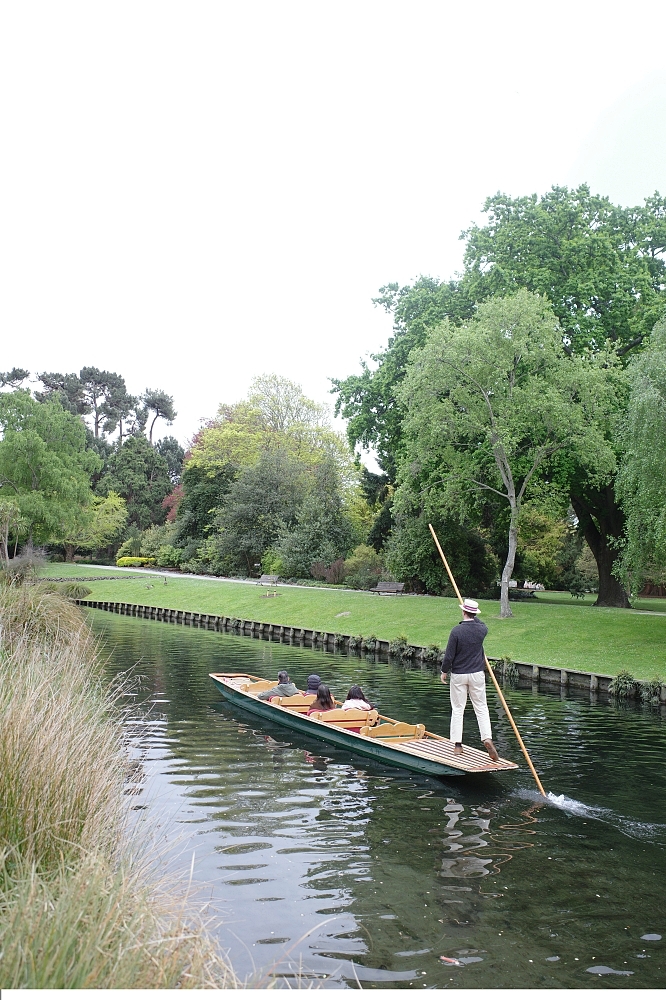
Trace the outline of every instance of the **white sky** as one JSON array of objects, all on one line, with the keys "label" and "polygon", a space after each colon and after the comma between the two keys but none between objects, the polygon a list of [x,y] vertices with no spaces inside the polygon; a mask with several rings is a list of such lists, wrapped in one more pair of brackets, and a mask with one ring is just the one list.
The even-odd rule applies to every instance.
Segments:
[{"label": "white sky", "polygon": [[222,401],[239,400],[254,375],[273,370],[302,383],[307,395],[331,403],[327,378],[356,372],[359,357],[380,348],[390,333],[390,320],[369,301],[389,281],[409,282],[422,272],[448,279],[461,265],[460,231],[479,216],[484,197],[501,190],[515,196],[584,180],[622,204],[635,204],[658,188],[666,194],[666,76],[663,71],[666,6],[663,2],[456,3],[427,0],[331,2],[67,2],[5,2],[0,17],[0,311],[2,342],[0,369],[76,371],[87,364],[122,372],[132,392],[159,386],[174,395],[179,416],[173,430],[183,443]]}]

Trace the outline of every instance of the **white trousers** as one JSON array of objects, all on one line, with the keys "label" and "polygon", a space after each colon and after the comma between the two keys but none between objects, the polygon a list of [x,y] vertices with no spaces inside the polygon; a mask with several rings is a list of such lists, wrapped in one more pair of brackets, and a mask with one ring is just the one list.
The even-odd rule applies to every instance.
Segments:
[{"label": "white trousers", "polygon": [[492,739],[492,734],[488,707],[486,697],[485,671],[478,671],[470,674],[450,674],[450,698],[452,710],[450,733],[450,740],[455,743],[462,743],[463,725],[463,717],[468,695],[473,705],[479,727],[482,742]]}]

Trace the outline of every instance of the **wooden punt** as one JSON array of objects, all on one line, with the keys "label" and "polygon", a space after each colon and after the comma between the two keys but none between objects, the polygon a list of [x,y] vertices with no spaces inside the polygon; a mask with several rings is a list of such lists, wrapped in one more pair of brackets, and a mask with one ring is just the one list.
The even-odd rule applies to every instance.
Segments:
[{"label": "wooden punt", "polygon": [[[485,752],[464,745],[462,755],[453,755],[454,745],[449,739],[427,731],[424,726],[412,726],[376,713],[345,713],[345,717],[328,716],[336,721],[326,721],[326,713],[309,716],[305,715],[308,703],[304,695],[270,702],[258,698],[259,693],[274,686],[276,682],[245,673],[210,673],[210,677],[221,695],[232,704],[261,717],[330,744],[390,765],[433,776],[477,774],[517,769],[518,765],[502,758],[493,762]],[[349,731],[351,725],[362,728],[360,732]]]}]

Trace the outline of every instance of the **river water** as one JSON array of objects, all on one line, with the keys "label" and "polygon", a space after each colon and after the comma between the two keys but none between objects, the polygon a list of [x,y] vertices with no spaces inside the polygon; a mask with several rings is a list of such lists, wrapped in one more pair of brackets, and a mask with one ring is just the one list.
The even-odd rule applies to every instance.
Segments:
[{"label": "river water", "polygon": [[[438,780],[384,767],[262,721],[225,703],[210,681],[208,671],[242,671],[271,677],[284,667],[300,687],[309,673],[317,671],[339,697],[356,681],[382,712],[448,735],[448,696],[433,669],[389,664],[270,642],[94,612],[90,622],[103,638],[110,676],[134,668],[132,719],[126,728],[135,768],[127,790],[140,833],[161,850],[165,868],[188,871],[238,975],[255,985],[361,987],[656,988],[666,984],[666,720],[663,709],[595,705],[546,693],[506,689],[510,706],[552,800],[546,805],[537,796],[527,767],[500,776]],[[492,690],[488,695],[499,754],[521,762],[516,742]],[[479,730],[468,706],[464,739],[475,746]]]}]

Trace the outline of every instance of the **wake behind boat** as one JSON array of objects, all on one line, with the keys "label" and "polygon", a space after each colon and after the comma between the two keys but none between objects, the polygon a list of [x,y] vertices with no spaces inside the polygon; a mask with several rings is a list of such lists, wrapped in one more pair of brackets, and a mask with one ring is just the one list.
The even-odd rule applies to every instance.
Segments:
[{"label": "wake behind boat", "polygon": [[454,755],[454,745],[449,739],[427,731],[424,725],[410,725],[379,714],[376,710],[340,709],[310,715],[306,714],[316,695],[299,694],[289,697],[276,697],[268,701],[259,699],[258,695],[273,688],[275,681],[244,673],[209,673],[221,695],[232,704],[281,725],[314,738],[390,765],[433,776],[473,774],[516,769],[518,765],[502,758],[493,762],[486,753],[463,745],[463,754]]}]

